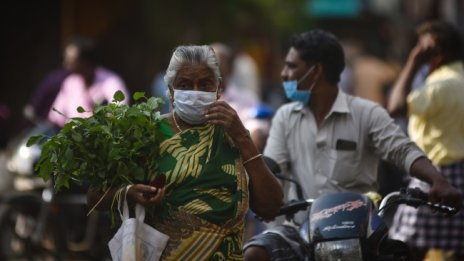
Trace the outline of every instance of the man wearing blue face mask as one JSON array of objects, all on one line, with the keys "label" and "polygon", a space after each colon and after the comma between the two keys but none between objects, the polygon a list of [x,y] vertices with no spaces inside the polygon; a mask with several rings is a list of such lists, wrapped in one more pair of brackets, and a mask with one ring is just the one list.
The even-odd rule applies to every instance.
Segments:
[{"label": "man wearing blue face mask", "polygon": [[[341,73],[345,66],[343,49],[335,36],[328,32],[320,30],[313,30],[293,36],[290,41],[290,46],[281,75],[285,92],[291,102],[280,107],[274,116],[264,155],[278,163],[283,173],[297,180],[302,185],[304,198],[314,198],[330,192],[345,191],[364,193],[377,190],[377,169],[380,158],[387,160],[414,176],[430,184],[429,198],[433,201],[443,201],[458,208],[462,207],[460,195],[431,164],[424,154],[404,133],[395,123],[383,107],[373,102],[343,93],[338,87]],[[289,224],[283,224],[275,227],[268,231],[254,237],[244,245],[244,260],[305,260],[305,254],[302,250],[297,230]],[[291,187],[285,192],[287,200],[296,199],[295,190]],[[295,218],[300,223],[302,216]]]},{"label": "man wearing blue face mask", "polygon": [[284,80],[283,83],[283,87],[286,94],[287,98],[293,101],[297,101],[302,103],[304,104],[308,104],[311,97],[311,92],[316,82],[313,82],[309,89],[307,90],[298,90],[298,85],[307,78],[308,75],[312,72],[315,67],[316,66],[312,66],[299,80]]}]

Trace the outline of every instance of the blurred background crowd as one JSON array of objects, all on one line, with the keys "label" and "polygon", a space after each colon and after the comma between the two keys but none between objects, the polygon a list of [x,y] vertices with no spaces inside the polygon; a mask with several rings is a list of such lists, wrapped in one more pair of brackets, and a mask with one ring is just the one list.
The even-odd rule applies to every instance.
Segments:
[{"label": "blurred background crowd", "polygon": [[291,1],[231,0],[219,1],[203,0],[199,1],[101,0],[97,1],[83,0],[41,0],[37,1],[13,1],[5,7],[1,25],[3,35],[0,86],[0,144],[3,148],[9,139],[20,131],[24,107],[29,102],[41,79],[48,73],[62,64],[64,44],[74,35],[86,35],[95,39],[100,44],[99,60],[101,64],[120,75],[130,92],[139,91],[151,93],[159,76],[166,68],[168,56],[174,47],[180,44],[222,42],[230,46],[235,56],[235,82],[254,91],[259,98],[274,108],[284,102],[281,88],[280,71],[288,35],[317,27],[331,31],[343,42],[347,56],[347,67],[340,87],[349,92],[384,104],[388,88],[396,77],[414,41],[414,28],[421,21],[431,18],[442,18],[464,29],[464,0],[394,0],[390,1],[374,0],[299,0]]}]

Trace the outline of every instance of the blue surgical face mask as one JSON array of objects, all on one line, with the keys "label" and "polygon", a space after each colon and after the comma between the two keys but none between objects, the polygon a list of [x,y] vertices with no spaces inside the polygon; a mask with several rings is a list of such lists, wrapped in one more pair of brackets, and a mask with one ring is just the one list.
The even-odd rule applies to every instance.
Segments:
[{"label": "blue surgical face mask", "polygon": [[206,109],[214,103],[217,99],[217,92],[211,92],[188,90],[178,90],[174,89],[174,99],[173,104],[175,112],[181,119],[187,123],[192,125],[196,125],[201,124],[205,122],[204,113]]},{"label": "blue surgical face mask", "polygon": [[289,100],[300,102],[306,105],[308,104],[309,106],[310,97],[311,99],[311,92],[316,83],[315,81],[309,89],[310,90],[298,90],[298,86],[309,74],[315,67],[316,66],[314,66],[309,69],[301,79],[297,80],[283,81],[283,87],[287,97]]}]

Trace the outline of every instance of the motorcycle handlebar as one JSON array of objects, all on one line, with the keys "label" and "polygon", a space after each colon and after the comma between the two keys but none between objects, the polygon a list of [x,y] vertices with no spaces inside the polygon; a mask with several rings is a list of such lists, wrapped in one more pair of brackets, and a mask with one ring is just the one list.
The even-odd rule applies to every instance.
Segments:
[{"label": "motorcycle handlebar", "polygon": [[382,201],[379,208],[379,215],[383,216],[385,209],[391,206],[395,205],[404,204],[415,207],[423,206],[427,206],[433,210],[443,213],[447,215],[455,215],[458,211],[456,208],[446,205],[438,203],[433,203],[428,200],[428,194],[424,192],[419,188],[403,188],[398,192],[393,192],[387,195]]},{"label": "motorcycle handlebar", "polygon": [[437,203],[426,202],[426,205],[433,209],[438,211],[442,213],[444,213],[448,215],[455,215],[458,211],[456,208],[441,204]]},{"label": "motorcycle handlebar", "polygon": [[[418,188],[403,188],[399,190],[401,191],[396,191],[389,194],[385,197],[380,204],[378,214],[381,216],[383,216],[385,209],[391,206],[395,205],[404,204],[415,207],[423,206],[427,206],[432,209],[439,212],[443,213],[447,215],[455,215],[458,211],[456,208],[442,204],[438,203],[433,203],[428,200],[428,194],[424,192]],[[286,216],[287,219],[291,219],[297,212],[306,210],[308,206],[310,206],[315,199],[307,199],[305,200],[293,200],[289,202],[280,209],[278,216]]]},{"label": "motorcycle handlebar", "polygon": [[453,215],[457,213],[458,211],[456,208],[446,205],[438,203],[433,203],[428,200],[428,194],[424,192],[418,188],[407,188],[405,193],[410,197],[406,199],[408,202],[406,204],[414,206],[416,205],[420,206],[421,205],[425,205],[431,208],[432,209],[448,215]]},{"label": "motorcycle handlebar", "polygon": [[428,201],[428,194],[424,192],[420,189],[416,187],[414,188],[401,188],[400,191],[402,193],[408,195],[413,198],[425,201]]},{"label": "motorcycle handlebar", "polygon": [[280,208],[278,215],[279,216],[285,215],[286,217],[291,216],[297,213],[297,212],[306,210],[308,206],[310,206],[313,200],[291,200],[291,201],[287,203],[287,204]]}]

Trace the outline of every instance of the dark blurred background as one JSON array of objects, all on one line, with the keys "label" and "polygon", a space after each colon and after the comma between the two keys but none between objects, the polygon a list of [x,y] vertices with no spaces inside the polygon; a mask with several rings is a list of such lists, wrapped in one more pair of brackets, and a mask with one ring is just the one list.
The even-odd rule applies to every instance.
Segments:
[{"label": "dark blurred background", "polygon": [[[347,59],[355,59],[361,52],[393,68],[389,81],[396,76],[397,68],[404,60],[413,40],[413,28],[424,19],[439,18],[447,20],[463,28],[464,22],[464,0],[300,0],[198,0],[194,1],[116,0],[43,0],[27,1],[20,0],[3,2],[0,27],[2,35],[0,54],[0,111],[1,145],[4,146],[9,139],[20,131],[20,123],[23,117],[22,110],[41,78],[48,72],[61,64],[63,47],[69,37],[78,33],[94,37],[101,46],[101,64],[118,73],[123,79],[131,92],[138,91],[148,92],[156,74],[164,70],[171,52],[177,44],[204,44],[219,41],[229,44],[234,50],[248,53],[257,65],[260,79],[259,83],[263,97],[270,90],[280,90],[280,69],[286,49],[286,41],[291,34],[318,27],[332,31],[346,44]],[[347,91],[369,96],[348,86]],[[378,93],[384,94],[386,85],[382,83]]]}]

